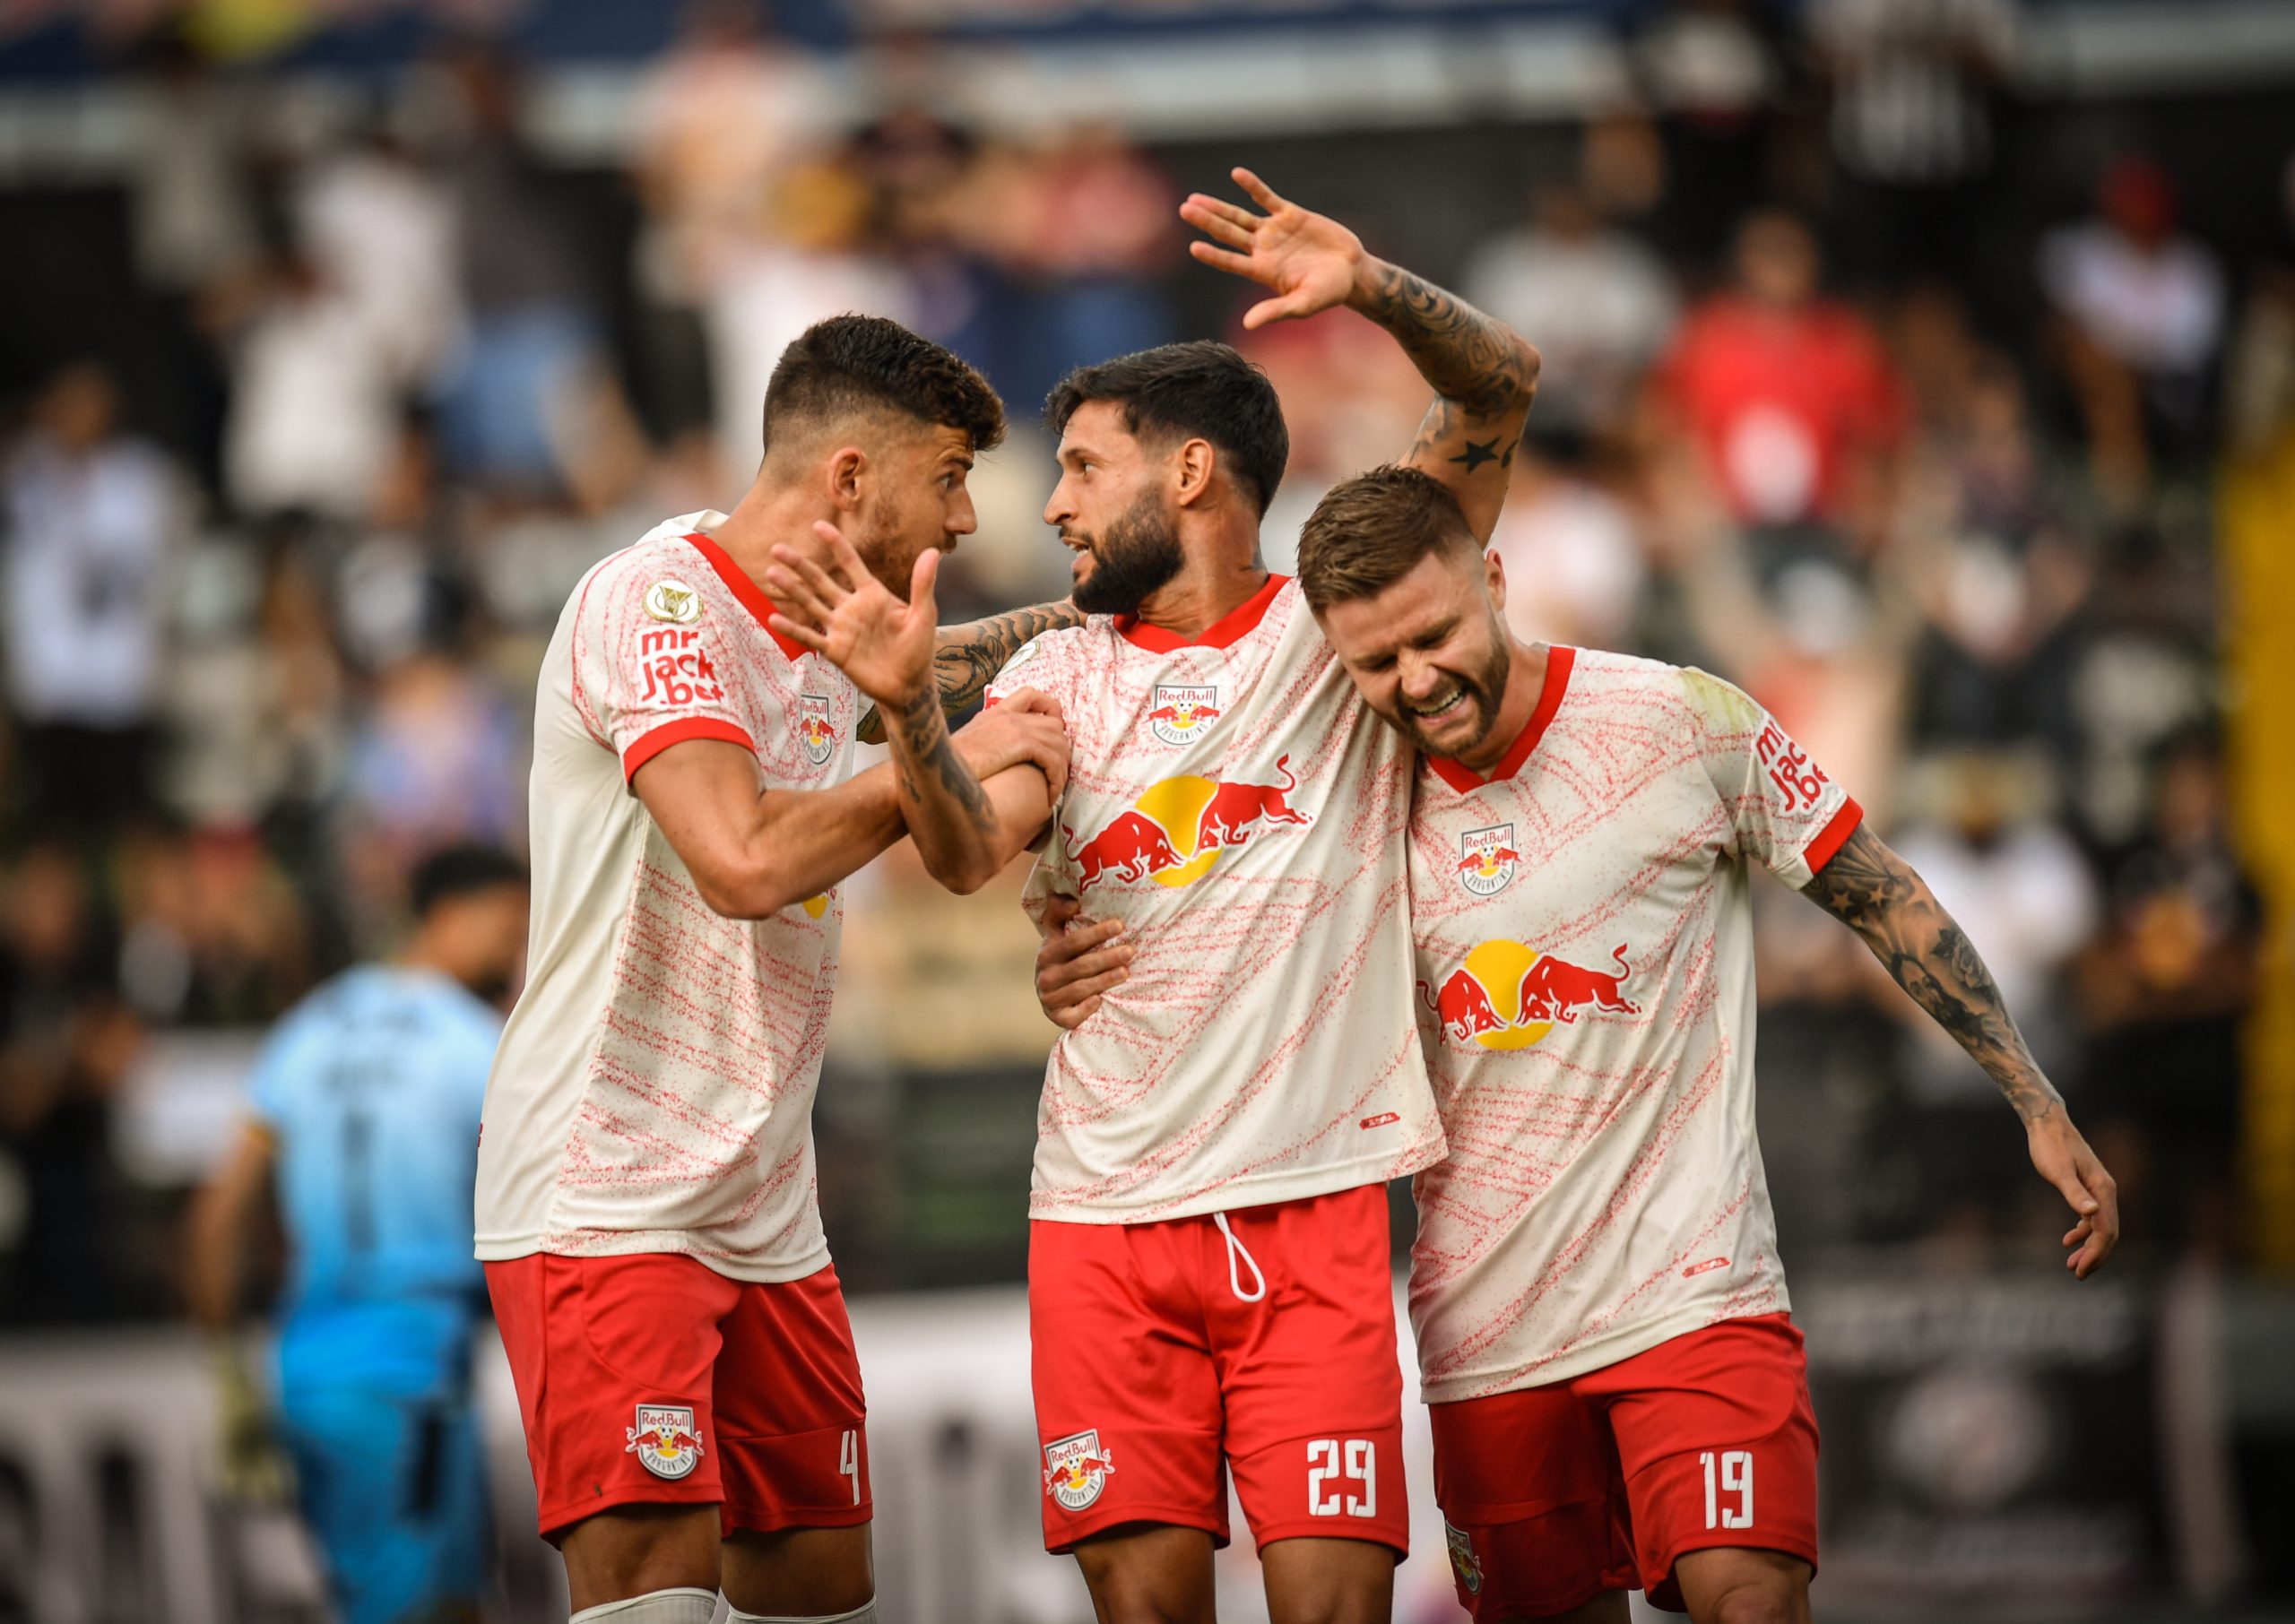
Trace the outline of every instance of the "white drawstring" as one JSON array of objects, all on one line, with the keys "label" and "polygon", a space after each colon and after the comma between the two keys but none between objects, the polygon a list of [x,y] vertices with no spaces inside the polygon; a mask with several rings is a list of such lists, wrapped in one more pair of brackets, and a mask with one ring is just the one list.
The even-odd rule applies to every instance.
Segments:
[{"label": "white drawstring", "polygon": [[[1224,1213],[1214,1213],[1215,1223],[1225,1238],[1227,1245],[1231,1288],[1239,1302],[1255,1302],[1262,1300],[1266,1293],[1266,1281],[1259,1265],[1239,1238],[1234,1235]],[[1243,1287],[1236,1266],[1238,1257],[1249,1266],[1257,1283],[1254,1289],[1247,1292]]]}]

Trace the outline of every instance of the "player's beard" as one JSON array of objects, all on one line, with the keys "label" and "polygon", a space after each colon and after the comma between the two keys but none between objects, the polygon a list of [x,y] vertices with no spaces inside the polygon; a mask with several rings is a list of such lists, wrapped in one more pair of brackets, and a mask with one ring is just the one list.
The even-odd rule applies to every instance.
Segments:
[{"label": "player's beard", "polygon": [[1185,563],[1174,525],[1159,497],[1152,493],[1140,497],[1127,512],[1108,524],[1097,539],[1083,538],[1094,562],[1090,573],[1075,588],[1071,596],[1077,607],[1088,614],[1138,615],[1145,600],[1173,579]]},{"label": "player's beard", "polygon": [[1503,703],[1512,660],[1511,640],[1504,626],[1493,615],[1487,657],[1470,673],[1453,675],[1473,709],[1472,730],[1463,738],[1435,741],[1425,733],[1415,714],[1404,707],[1397,719],[1405,735],[1420,749],[1430,754],[1453,757],[1476,753],[1488,743]]}]

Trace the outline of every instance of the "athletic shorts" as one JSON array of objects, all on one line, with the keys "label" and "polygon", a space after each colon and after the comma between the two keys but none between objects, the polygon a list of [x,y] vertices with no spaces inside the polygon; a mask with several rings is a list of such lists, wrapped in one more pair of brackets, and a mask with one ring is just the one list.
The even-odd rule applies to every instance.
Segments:
[{"label": "athletic shorts", "polygon": [[1057,1553],[1116,1525],[1148,1523],[1199,1528],[1228,1543],[1228,1470],[1259,1547],[1294,1537],[1355,1538],[1407,1551],[1407,1520],[1400,1450],[1400,1393],[1385,1191],[1374,1185],[1309,1199],[1159,1222],[1108,1225],[1038,1221],[1031,1224],[1029,1302],[1046,1548]]},{"label": "athletic shorts", "polygon": [[539,1254],[484,1266],[518,1398],[537,1491],[540,1531],[553,1542],[576,1522],[601,1511],[628,1504],[720,1504],[722,1531],[853,1526],[871,1519],[863,1396],[851,1328],[834,1267],[782,1284],[734,1281],[685,1256],[657,1254],[577,1258]]},{"label": "athletic shorts", "polygon": [[1681,1335],[1614,1365],[1555,1384],[1432,1407],[1436,1485],[1460,1602],[1479,1620],[1564,1613],[1605,1591],[1643,1588],[1655,1606],[1684,1611],[1672,1570],[1682,1554],[1706,1548],[1746,1547],[1781,1551],[1815,1565],[1817,1431],[1807,1388],[1802,1335],[1784,1314],[1728,1321]]}]

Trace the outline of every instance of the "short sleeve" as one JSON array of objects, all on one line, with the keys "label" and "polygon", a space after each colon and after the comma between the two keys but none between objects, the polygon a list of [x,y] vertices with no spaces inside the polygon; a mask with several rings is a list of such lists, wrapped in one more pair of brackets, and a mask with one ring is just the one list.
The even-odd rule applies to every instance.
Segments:
[{"label": "short sleeve", "polygon": [[619,756],[625,782],[663,748],[690,739],[719,739],[755,750],[756,743],[736,711],[722,675],[722,634],[707,600],[690,582],[658,570],[624,567],[602,572],[589,583],[578,616],[574,671],[578,704],[594,734]]},{"label": "short sleeve", "polygon": [[1806,886],[1848,840],[1862,821],[1862,809],[1761,706],[1734,686],[1699,670],[1684,673],[1700,733],[1704,769],[1731,823],[1737,849],[1797,889]]}]

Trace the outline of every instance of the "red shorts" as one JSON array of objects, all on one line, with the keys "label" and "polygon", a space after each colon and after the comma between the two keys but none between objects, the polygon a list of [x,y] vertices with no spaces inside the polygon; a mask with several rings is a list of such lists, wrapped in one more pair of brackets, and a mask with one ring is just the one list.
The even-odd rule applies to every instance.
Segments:
[{"label": "red shorts", "polygon": [[734,1281],[687,1257],[665,1254],[579,1258],[538,1254],[484,1266],[520,1405],[543,1535],[554,1540],[583,1517],[626,1504],[721,1504],[723,1531],[851,1526],[871,1518],[862,1390],[849,1321],[833,1266],[789,1283]]},{"label": "red shorts", "polygon": [[1385,1190],[1375,1184],[1318,1197],[1225,1214],[1154,1222],[1108,1225],[1040,1221],[1032,1223],[1028,1290],[1046,1546],[1056,1553],[1115,1525],[1144,1522],[1199,1528],[1228,1543],[1228,1468],[1259,1547],[1292,1537],[1358,1538],[1407,1551],[1407,1520],[1400,1447],[1400,1386]]},{"label": "red shorts", "polygon": [[1783,1314],[1727,1322],[1676,1337],[1611,1366],[1555,1384],[1432,1407],[1436,1484],[1460,1601],[1479,1620],[1564,1613],[1605,1591],[1643,1587],[1656,1606],[1684,1611],[1672,1569],[1683,1553],[1714,1547],[1780,1550],[1816,1566],[1816,1428],[1806,1384],[1802,1335]]}]

